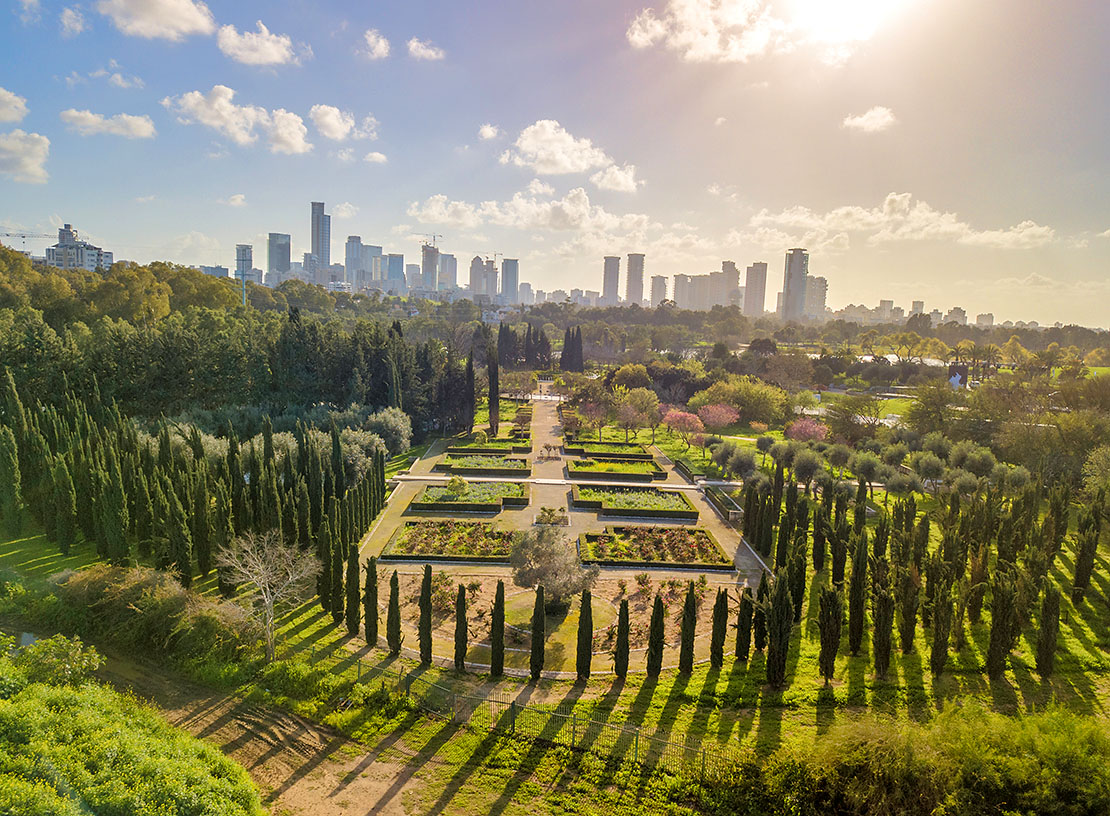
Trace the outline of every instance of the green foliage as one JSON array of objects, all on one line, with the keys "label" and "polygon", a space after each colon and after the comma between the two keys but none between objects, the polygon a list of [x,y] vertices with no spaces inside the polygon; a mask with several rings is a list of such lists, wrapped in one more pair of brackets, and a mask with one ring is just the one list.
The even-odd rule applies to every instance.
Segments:
[{"label": "green foliage", "polygon": [[820,636],[820,648],[818,662],[819,670],[827,685],[834,675],[836,656],[839,649],[843,619],[843,600],[841,592],[833,588],[825,587],[820,590],[818,624]]},{"label": "green foliage", "polygon": [[428,485],[414,501],[421,502],[455,502],[500,504],[501,499],[505,497],[519,498],[526,495],[526,486],[520,483],[504,482],[478,482],[468,483],[460,477],[454,475],[445,486]]},{"label": "green foliage", "polygon": [[751,590],[746,585],[741,591],[737,617],[736,630],[735,655],[737,661],[746,662],[749,656],[751,644],[753,614],[754,610]]},{"label": "green foliage", "polygon": [[419,611],[418,630],[418,639],[420,662],[421,666],[430,666],[432,661],[432,569],[430,565],[424,565],[418,604]]},{"label": "green foliage", "polygon": [[713,609],[710,645],[710,663],[713,668],[720,669],[723,665],[724,656],[723,652],[728,624],[728,597],[727,590],[720,588],[717,593]]},{"label": "green foliage", "polygon": [[693,671],[694,643],[696,634],[697,600],[694,583],[690,581],[684,601],[680,629],[679,673],[689,675]]},{"label": "green foliage", "polygon": [[1037,639],[1035,660],[1038,673],[1045,679],[1051,677],[1054,671],[1056,653],[1059,630],[1061,594],[1055,584],[1050,583],[1045,587],[1042,604]]},{"label": "green foliage", "polygon": [[848,633],[848,648],[852,656],[857,655],[862,645],[865,629],[867,586],[867,571],[868,559],[866,534],[856,540],[852,561],[852,574],[849,586]]},{"label": "green foliage", "polygon": [[0,425],[0,517],[4,522],[6,531],[11,538],[18,536],[22,527],[23,504],[17,440],[12,430],[8,426]]},{"label": "green foliage", "polygon": [[577,632],[576,655],[576,674],[579,681],[586,681],[590,677],[593,645],[593,623],[591,594],[589,589],[583,589],[580,602],[580,612]]},{"label": "green foliage", "polygon": [[793,625],[793,605],[790,594],[787,574],[781,571],[775,578],[770,590],[770,596],[766,603],[766,614],[768,638],[767,644],[766,673],[767,683],[773,687],[779,688],[785,685],[790,636]]},{"label": "green foliage", "polygon": [[770,590],[770,585],[768,581],[768,575],[767,571],[761,571],[760,580],[757,589],[754,606],[753,625],[753,633],[754,645],[757,651],[763,651],[767,642],[767,631],[766,600]]},{"label": "green foliage", "polygon": [[661,597],[657,594],[655,598],[649,625],[649,630],[647,648],[647,661],[646,672],[649,677],[658,677],[661,671],[664,645],[664,605]]},{"label": "green foliage", "polygon": [[468,645],[467,610],[467,602],[466,587],[460,583],[458,587],[455,605],[454,659],[454,664],[456,671],[465,672],[465,662]]},{"label": "green foliage", "polygon": [[535,682],[539,680],[544,667],[545,657],[546,623],[546,617],[544,597],[544,587],[540,583],[535,590],[535,602],[531,622],[530,657],[529,667],[531,680]]},{"label": "green foliage", "polygon": [[372,556],[366,561],[364,569],[365,573],[363,600],[364,637],[368,645],[372,647],[376,646],[378,641],[378,629],[379,617],[378,596],[379,592],[377,568],[377,558]]},{"label": "green foliage", "polygon": [[103,659],[94,648],[84,646],[79,638],[68,638],[62,635],[56,635],[49,638],[37,640],[19,649],[14,658],[14,666],[28,683],[44,683],[56,685],[75,685],[86,681],[103,663]]},{"label": "green foliage", "polygon": [[688,510],[689,506],[680,491],[665,491],[652,488],[637,489],[630,488],[579,487],[578,494],[582,501],[600,501],[605,508],[639,510]]},{"label": "green foliage", "polygon": [[358,560],[359,554],[358,547],[353,544],[348,547],[346,582],[346,600],[345,621],[348,634],[353,636],[359,632],[360,616],[361,612],[360,608],[359,565]]},{"label": "green foliage", "polygon": [[401,622],[399,602],[399,583],[398,574],[395,569],[390,580],[390,593],[388,602],[386,631],[387,643],[390,654],[394,656],[400,654],[403,638],[401,631]]},{"label": "green foliage", "polygon": [[491,663],[490,674],[494,677],[502,677],[504,670],[505,636],[505,588],[503,580],[498,580],[495,592],[495,596],[491,616],[490,636],[491,640]]},{"label": "green foliage", "polygon": [[614,674],[619,678],[625,678],[628,670],[630,626],[628,601],[626,598],[621,600],[618,615],[616,640],[614,650]]}]

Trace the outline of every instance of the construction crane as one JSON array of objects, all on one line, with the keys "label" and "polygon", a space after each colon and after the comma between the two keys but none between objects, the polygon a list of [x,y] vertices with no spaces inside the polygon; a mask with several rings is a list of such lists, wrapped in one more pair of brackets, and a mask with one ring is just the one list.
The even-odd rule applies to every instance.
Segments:
[{"label": "construction crane", "polygon": [[[434,247],[436,246],[436,240],[445,237],[441,234],[431,234],[419,234],[426,239],[430,239],[430,245]],[[429,241],[425,241],[426,245]]]},{"label": "construction crane", "polygon": [[22,243],[22,247],[25,252],[26,249],[26,239],[50,239],[56,236],[49,234],[22,232],[0,232],[0,238],[13,238],[20,239]]}]

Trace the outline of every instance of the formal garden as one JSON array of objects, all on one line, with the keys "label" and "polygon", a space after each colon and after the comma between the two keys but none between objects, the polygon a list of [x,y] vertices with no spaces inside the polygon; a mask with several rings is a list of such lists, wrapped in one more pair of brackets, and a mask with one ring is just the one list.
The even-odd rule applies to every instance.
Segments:
[{"label": "formal garden", "polygon": [[512,531],[495,529],[490,523],[458,521],[407,521],[399,528],[383,551],[383,558],[405,558],[409,560],[421,558],[443,560],[507,562],[512,549]]},{"label": "formal garden", "polygon": [[610,478],[617,481],[642,481],[665,480],[668,472],[653,460],[633,460],[617,459],[597,456],[592,458],[572,459],[567,462],[567,471],[570,478],[587,479],[603,479]]},{"label": "formal garden", "polygon": [[526,507],[529,501],[530,487],[526,483],[512,482],[467,482],[457,475],[446,484],[431,484],[424,486],[408,506],[408,512],[454,513],[459,512],[499,512],[503,509]]},{"label": "formal garden", "polygon": [[646,526],[613,526],[600,533],[582,533],[579,538],[579,550],[584,563],[648,566],[675,566],[733,570],[735,566],[731,558],[725,555],[717,541],[709,531],[697,528],[656,527]]},{"label": "formal garden", "polygon": [[572,504],[577,508],[598,510],[602,516],[616,516],[697,520],[699,513],[684,491],[652,488],[601,486],[575,486],[572,491]]}]

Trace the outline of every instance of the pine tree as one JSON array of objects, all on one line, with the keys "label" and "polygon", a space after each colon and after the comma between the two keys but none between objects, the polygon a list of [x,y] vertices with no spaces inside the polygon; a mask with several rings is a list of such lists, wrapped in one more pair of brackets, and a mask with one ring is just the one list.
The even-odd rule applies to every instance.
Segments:
[{"label": "pine tree", "polygon": [[780,688],[785,685],[790,635],[793,627],[793,605],[789,590],[787,574],[783,571],[776,575],[770,591],[770,599],[766,602],[767,634],[766,680],[770,686]]},{"label": "pine tree", "polygon": [[578,680],[583,682],[589,679],[591,669],[593,642],[592,600],[590,589],[583,589],[581,597],[577,636],[576,671]]},{"label": "pine tree", "polygon": [[148,480],[141,469],[136,474],[134,481],[134,488],[135,492],[134,503],[135,512],[134,525],[135,537],[140,555],[147,557],[151,556],[153,546],[152,541],[154,534],[154,509]]},{"label": "pine tree", "polygon": [[359,553],[357,546],[351,545],[348,550],[346,581],[346,623],[347,631],[350,636],[356,635],[359,631],[361,610],[360,608],[359,565],[358,559]]},{"label": "pine tree", "polygon": [[735,657],[737,661],[746,662],[749,656],[751,644],[753,610],[753,602],[750,588],[745,586],[741,591],[736,627]]},{"label": "pine tree", "polygon": [[535,601],[531,624],[530,675],[532,682],[539,681],[545,661],[545,651],[546,625],[544,601],[544,588],[542,584],[536,587]]},{"label": "pine tree", "polygon": [[330,575],[331,579],[330,597],[331,603],[331,611],[333,622],[337,624],[344,618],[345,595],[344,588],[344,571],[345,553],[344,543],[338,535],[332,534],[332,549],[330,561],[331,569]]},{"label": "pine tree", "polygon": [[460,583],[458,587],[455,609],[454,658],[454,665],[457,672],[465,672],[465,661],[468,645],[468,634],[466,608],[467,604],[466,587]]},{"label": "pine tree", "polygon": [[852,573],[849,587],[848,610],[848,647],[851,655],[856,656],[861,648],[864,636],[867,592],[867,570],[868,558],[866,533],[862,533],[856,542],[852,562]]},{"label": "pine tree", "polygon": [[390,585],[390,592],[387,610],[386,635],[389,654],[396,657],[400,652],[403,640],[401,632],[401,622],[399,604],[399,583],[398,574],[396,569],[391,576]]},{"label": "pine tree", "polygon": [[323,611],[330,612],[332,608],[331,596],[332,580],[332,541],[330,521],[325,517],[322,521],[316,537],[317,545],[317,555],[321,565],[321,570],[318,577],[317,586],[317,592]]},{"label": "pine tree", "polygon": [[843,619],[843,601],[841,592],[833,588],[823,587],[819,599],[819,607],[818,622],[820,635],[819,670],[827,686],[835,672],[835,661],[839,649]]},{"label": "pine tree", "polygon": [[77,497],[73,489],[73,481],[69,475],[65,457],[59,456],[54,466],[54,541],[63,555],[69,555],[69,548],[77,537]]},{"label": "pine tree", "polygon": [[614,674],[619,678],[624,679],[627,675],[629,659],[629,651],[630,629],[628,599],[622,599],[619,608],[615,648],[614,653]]},{"label": "pine tree", "polygon": [[[3,518],[8,536],[12,538],[18,537],[22,528],[23,505],[19,459],[19,450],[15,434],[9,427],[0,425],[0,514]],[[10,386],[14,393],[14,382]],[[7,410],[12,411],[12,407],[8,405]],[[18,393],[14,397],[18,401]],[[9,380],[12,375],[8,372]]]},{"label": "pine tree", "polygon": [[661,598],[657,593],[655,597],[652,614],[650,619],[647,650],[647,676],[652,677],[658,677],[661,671],[664,645],[664,606]]},{"label": "pine tree", "polygon": [[498,580],[491,616],[491,661],[490,676],[499,677],[503,675],[504,665],[505,602],[505,589],[503,580]]},{"label": "pine tree", "polygon": [[726,637],[728,625],[728,601],[727,590],[720,588],[717,593],[713,609],[710,646],[710,663],[713,668],[720,669],[723,665],[723,658],[724,642]]},{"label": "pine tree", "polygon": [[765,606],[770,589],[767,577],[767,572],[763,571],[758,585],[754,607],[753,624],[754,645],[757,651],[763,651],[767,642],[767,624]]},{"label": "pine tree", "polygon": [[1051,582],[1046,585],[1043,596],[1035,659],[1037,671],[1043,679],[1048,679],[1053,674],[1059,627],[1061,594],[1058,588]]},{"label": "pine tree", "polygon": [[430,565],[425,565],[421,585],[419,599],[418,644],[419,644],[420,662],[421,666],[430,666],[432,661],[432,611],[431,607],[432,569]]},{"label": "pine tree", "polygon": [[365,579],[363,601],[364,634],[367,644],[372,648],[377,645],[378,637],[378,591],[377,558],[372,556],[365,562]]}]

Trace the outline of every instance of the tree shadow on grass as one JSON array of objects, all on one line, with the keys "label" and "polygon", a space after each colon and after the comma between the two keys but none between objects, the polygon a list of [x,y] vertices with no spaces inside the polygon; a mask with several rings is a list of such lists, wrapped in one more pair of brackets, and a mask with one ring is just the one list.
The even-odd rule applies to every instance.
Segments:
[{"label": "tree shadow on grass", "polygon": [[837,704],[834,690],[829,686],[822,686],[818,691],[816,701],[816,724],[818,736],[825,735],[835,722]]},{"label": "tree shadow on grass", "polygon": [[368,815],[380,812],[381,808],[395,797],[408,782],[422,769],[424,765],[438,753],[441,748],[465,726],[451,720],[446,722],[432,737],[405,765],[403,770],[367,812]]}]

